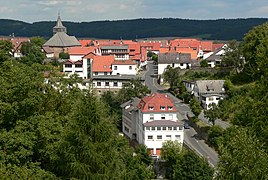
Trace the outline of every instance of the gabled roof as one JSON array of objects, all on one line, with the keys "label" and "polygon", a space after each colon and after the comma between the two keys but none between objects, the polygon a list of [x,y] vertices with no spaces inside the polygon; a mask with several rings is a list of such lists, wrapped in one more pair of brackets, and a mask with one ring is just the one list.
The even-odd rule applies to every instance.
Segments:
[{"label": "gabled roof", "polygon": [[81,46],[81,45],[77,39],[73,36],[69,36],[64,32],[58,32],[52,36],[43,46],[56,47],[66,47]]},{"label": "gabled roof", "polygon": [[[143,112],[177,112],[177,110],[172,100],[168,95],[164,94],[156,93],[154,93],[150,95],[143,98],[142,99],[138,105],[137,107]],[[161,110],[160,107],[165,107],[165,110]],[[172,110],[168,110],[168,107],[172,107]]]},{"label": "gabled roof", "polygon": [[184,53],[171,52],[167,53],[163,53],[165,54],[159,53],[158,58],[158,62],[159,64],[163,64],[180,63],[190,63],[192,62],[191,58],[191,54],[187,53]]},{"label": "gabled roof", "polygon": [[199,94],[221,94],[225,93],[224,84],[225,80],[199,80],[197,81],[196,82],[196,87],[198,90]]},{"label": "gabled roof", "polygon": [[70,55],[85,55],[90,53],[91,52],[93,53],[95,49],[95,47],[70,47],[68,51]]},{"label": "gabled roof", "polygon": [[138,110],[137,106],[141,99],[140,99],[136,97],[135,97],[130,100],[120,105],[120,107],[125,109],[126,111],[130,112],[134,110],[134,111]]},{"label": "gabled roof", "polygon": [[114,61],[114,56],[95,56],[93,59],[92,68],[92,72],[112,72],[111,66]]},{"label": "gabled roof", "polygon": [[114,65],[135,65],[136,63],[130,60],[116,60],[111,64]]},{"label": "gabled roof", "polygon": [[164,120],[155,120],[153,121],[147,122],[143,124],[146,127],[172,127],[176,126],[174,127],[182,126],[183,124],[183,122],[182,121],[178,121]]}]

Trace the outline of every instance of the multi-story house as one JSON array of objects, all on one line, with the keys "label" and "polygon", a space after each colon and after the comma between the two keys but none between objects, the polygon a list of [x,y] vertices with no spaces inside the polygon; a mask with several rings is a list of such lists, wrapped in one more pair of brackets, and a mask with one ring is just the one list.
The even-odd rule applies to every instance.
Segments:
[{"label": "multi-story house", "polygon": [[158,93],[154,93],[150,95],[143,98],[137,103],[137,101],[129,101],[125,103],[121,106],[123,111],[122,130],[124,134],[128,137],[132,139],[134,138],[139,144],[144,144],[150,149],[151,155],[160,155],[162,143],[168,140],[176,140],[182,144],[184,137],[184,129],[182,121],[178,120],[177,115],[178,112],[171,98],[167,95]]},{"label": "multi-story house", "polygon": [[196,81],[193,89],[193,93],[196,99],[198,99],[201,103],[204,109],[208,109],[212,108],[209,106],[214,103],[215,104],[217,105],[220,100],[224,98],[225,94],[224,83],[226,81],[222,80],[200,80]]}]

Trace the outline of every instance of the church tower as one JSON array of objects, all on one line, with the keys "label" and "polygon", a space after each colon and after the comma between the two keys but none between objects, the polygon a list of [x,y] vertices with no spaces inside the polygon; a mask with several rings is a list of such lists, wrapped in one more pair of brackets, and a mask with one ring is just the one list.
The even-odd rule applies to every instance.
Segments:
[{"label": "church tower", "polygon": [[53,27],[53,35],[57,33],[58,32],[63,32],[67,33],[67,30],[65,26],[63,26],[60,16],[60,14],[58,14],[58,18],[57,21],[56,26]]}]

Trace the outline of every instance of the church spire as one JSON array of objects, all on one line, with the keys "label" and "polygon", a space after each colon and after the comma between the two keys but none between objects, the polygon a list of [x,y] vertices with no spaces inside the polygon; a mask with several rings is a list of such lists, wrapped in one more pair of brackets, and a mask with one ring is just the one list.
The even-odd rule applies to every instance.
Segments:
[{"label": "church spire", "polygon": [[53,27],[53,34],[56,34],[58,32],[63,32],[67,33],[67,31],[66,27],[63,26],[60,16],[60,13],[58,13],[58,17],[57,21],[56,26]]}]

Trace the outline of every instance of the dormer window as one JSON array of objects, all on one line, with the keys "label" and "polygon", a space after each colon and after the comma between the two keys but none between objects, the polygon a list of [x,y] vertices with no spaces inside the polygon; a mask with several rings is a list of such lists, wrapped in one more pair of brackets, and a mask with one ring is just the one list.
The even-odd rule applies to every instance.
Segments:
[{"label": "dormer window", "polygon": [[149,110],[154,110],[154,106],[149,106]]},{"label": "dormer window", "polygon": [[168,106],[168,110],[173,110],[173,107],[172,106]]},{"label": "dormer window", "polygon": [[160,110],[165,110],[165,106],[160,106]]}]

